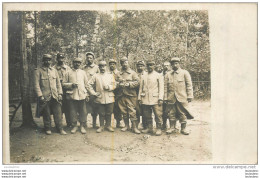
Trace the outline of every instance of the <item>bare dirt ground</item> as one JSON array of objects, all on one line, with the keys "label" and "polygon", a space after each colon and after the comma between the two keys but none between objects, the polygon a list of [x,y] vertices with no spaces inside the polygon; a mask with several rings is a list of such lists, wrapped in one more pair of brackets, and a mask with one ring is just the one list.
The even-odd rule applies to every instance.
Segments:
[{"label": "bare dirt ground", "polygon": [[[122,132],[117,128],[113,134],[107,131],[98,134],[95,129],[91,128],[91,115],[88,116],[88,125],[87,134],[84,135],[79,132],[75,134],[70,134],[70,129],[65,126],[65,130],[69,135],[59,135],[53,126],[52,135],[46,135],[43,130],[43,120],[35,117],[35,121],[40,128],[36,130],[32,129],[19,128],[22,122],[21,115],[21,107],[18,111],[10,132],[10,161],[11,163],[64,164],[93,164],[97,163],[110,164],[117,164],[121,163],[126,164],[130,163],[135,164],[141,163],[162,164],[168,164],[175,163],[180,164],[184,163],[189,164],[193,164],[210,163],[212,157],[211,148],[210,107],[211,109],[210,101],[193,101],[190,106],[194,112],[195,119],[188,121],[187,131],[190,131],[190,135],[186,136],[179,133],[168,135],[164,132],[161,136],[156,136],[148,134],[135,134],[131,132]],[[35,105],[33,105],[33,111],[35,111]]]}]

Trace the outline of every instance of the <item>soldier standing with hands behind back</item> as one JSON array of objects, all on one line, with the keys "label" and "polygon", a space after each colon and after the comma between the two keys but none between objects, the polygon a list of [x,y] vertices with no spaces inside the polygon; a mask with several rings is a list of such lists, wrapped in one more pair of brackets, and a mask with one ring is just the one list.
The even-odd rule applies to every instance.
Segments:
[{"label": "soldier standing with hands behind back", "polygon": [[170,134],[176,131],[175,129],[177,119],[181,124],[181,133],[185,135],[189,135],[189,132],[186,131],[187,118],[189,119],[193,119],[193,117],[189,110],[188,105],[188,103],[192,101],[193,95],[193,91],[191,77],[188,71],[184,70],[180,68],[180,59],[178,58],[172,58],[170,62],[172,67],[173,71],[169,72],[165,75],[164,84],[164,99],[167,103],[167,110],[169,113],[170,124],[170,128],[165,132],[169,134]]},{"label": "soldier standing with hands behind back", "polygon": [[34,75],[34,88],[39,101],[37,106],[37,110],[36,113],[38,116],[43,115],[43,119],[45,131],[47,135],[51,135],[51,112],[54,116],[54,119],[57,130],[63,135],[66,135],[66,133],[63,129],[62,122],[62,113],[61,108],[62,96],[63,92],[62,91],[62,87],[60,81],[59,76],[56,70],[52,67],[50,67],[52,56],[49,54],[44,54],[43,57],[43,66],[40,68],[35,70]]}]

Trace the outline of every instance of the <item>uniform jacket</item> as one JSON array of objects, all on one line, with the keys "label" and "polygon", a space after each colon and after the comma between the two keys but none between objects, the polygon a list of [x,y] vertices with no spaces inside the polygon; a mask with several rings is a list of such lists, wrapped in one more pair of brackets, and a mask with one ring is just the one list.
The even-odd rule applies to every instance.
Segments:
[{"label": "uniform jacket", "polygon": [[141,77],[140,86],[138,97],[138,100],[141,100],[143,105],[154,105],[158,104],[158,100],[163,100],[164,90],[164,85],[163,76],[155,71],[154,70],[151,74],[147,73]]},{"label": "uniform jacket", "polygon": [[46,100],[50,100],[51,98],[52,97],[58,101],[58,95],[63,93],[58,73],[53,67],[45,68],[47,67],[43,67],[36,69],[34,72],[34,89],[36,93],[37,97],[43,96],[45,99]]},{"label": "uniform jacket", "polygon": [[[88,94],[87,89],[88,79],[85,72],[83,70],[79,69],[71,69],[66,73],[64,78],[63,79],[63,86],[66,90],[66,98],[70,100],[84,100]],[[78,83],[78,87],[77,88],[73,88],[72,85],[74,83]]]},{"label": "uniform jacket", "polygon": [[93,77],[96,73],[99,73],[99,68],[96,64],[92,63],[91,65],[85,65],[83,69],[86,73],[88,79],[90,80],[92,76]]},{"label": "uniform jacket", "polygon": [[129,83],[129,86],[127,87],[121,87],[119,86],[119,90],[118,95],[120,96],[124,95],[129,96],[137,96],[136,90],[139,86],[140,80],[136,72],[130,69],[130,68],[126,71],[122,71],[119,73],[117,81],[117,85],[118,85],[121,83]]},{"label": "uniform jacket", "polygon": [[179,102],[187,102],[187,98],[193,98],[193,89],[192,84],[191,77],[188,71],[187,71],[180,68],[176,71],[171,71],[166,74],[164,80],[164,100],[168,100],[169,105],[170,104],[174,104],[176,102],[176,98]]},{"label": "uniform jacket", "polygon": [[[100,93],[101,95],[100,97],[96,97],[94,101],[95,103],[102,104],[107,104],[115,102],[115,95],[113,91],[116,87],[116,82],[114,77],[113,74],[110,74],[106,72],[104,74],[100,73],[95,74],[88,83],[88,90],[91,95],[95,95],[96,93]],[[106,86],[109,86],[109,90],[104,90],[105,85]]]},{"label": "uniform jacket", "polygon": [[64,64],[63,66],[57,65],[57,64],[53,67],[57,70],[61,83],[63,79],[64,78],[66,73],[71,69],[70,67]]}]

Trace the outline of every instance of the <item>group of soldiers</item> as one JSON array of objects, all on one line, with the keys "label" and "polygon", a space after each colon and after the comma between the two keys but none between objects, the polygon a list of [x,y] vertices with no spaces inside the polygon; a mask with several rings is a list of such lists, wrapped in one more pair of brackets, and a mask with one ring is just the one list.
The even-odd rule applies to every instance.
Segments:
[{"label": "group of soldiers", "polygon": [[[64,112],[67,126],[71,128],[71,133],[75,134],[79,129],[82,134],[86,134],[87,120],[88,113],[91,113],[93,119],[92,124],[98,134],[105,130],[114,132],[113,123],[111,123],[112,113],[116,122],[116,127],[123,131],[132,130],[135,134],[146,133],[150,133],[158,136],[162,134],[162,130],[166,130],[166,134],[177,133],[176,122],[178,119],[181,126],[181,133],[185,135],[190,134],[186,129],[187,119],[192,119],[193,117],[188,107],[188,103],[193,99],[193,91],[191,78],[188,71],[181,69],[180,64],[180,58],[175,57],[168,62],[164,62],[164,66],[163,70],[157,70],[155,61],[151,60],[143,61],[141,60],[136,62],[136,72],[130,68],[128,59],[124,57],[120,59],[121,70],[117,70],[117,61],[114,59],[110,59],[107,66],[106,61],[99,61],[97,66],[94,62],[96,56],[91,52],[86,52],[86,65],[82,67],[83,61],[82,57],[73,59],[73,67],[71,68],[65,64],[65,56],[61,53],[57,53],[57,64],[52,67],[51,64],[52,56],[49,54],[44,54],[42,60],[43,64],[42,67],[35,69],[34,78],[34,88],[38,98],[37,110],[36,113],[38,117],[43,116],[44,128],[47,135],[51,135],[51,115],[53,115],[56,128],[63,135],[67,134],[63,128],[62,120]],[[156,125],[156,130],[153,129],[153,119],[152,114],[154,114]],[[97,115],[99,119],[100,126],[97,129]],[[167,119],[169,119],[170,127],[167,129]],[[78,121],[80,126],[78,128]]]}]

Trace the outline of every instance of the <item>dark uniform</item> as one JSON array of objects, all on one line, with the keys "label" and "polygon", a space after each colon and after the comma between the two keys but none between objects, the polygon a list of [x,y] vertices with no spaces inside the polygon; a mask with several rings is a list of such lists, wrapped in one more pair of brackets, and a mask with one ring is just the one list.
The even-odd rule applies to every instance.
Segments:
[{"label": "dark uniform", "polygon": [[[69,103],[66,98],[66,92],[64,88],[63,89],[63,94],[62,107],[62,111],[65,115],[66,121],[67,126],[70,127],[72,126],[70,118],[70,114],[69,111],[70,111],[69,107]],[[61,65],[57,64],[53,67],[57,70],[60,80],[62,86],[62,82],[65,75],[71,68],[65,64]],[[57,61],[58,59],[59,58],[64,58],[64,55],[60,53],[58,53],[57,56]]]},{"label": "dark uniform", "polygon": [[[63,130],[62,121],[62,115],[61,106],[62,94],[63,94],[61,85],[58,73],[53,67],[48,67],[44,66],[35,70],[34,75],[34,88],[39,101],[38,100],[37,109],[37,115],[43,115],[44,129],[45,127],[46,134],[50,135],[51,133],[51,114],[53,114],[55,123],[57,129],[61,134],[65,135],[67,133]],[[43,62],[47,62],[49,63],[52,57],[51,55],[47,54],[46,53],[43,57]]]},{"label": "dark uniform", "polygon": [[[87,105],[87,112],[90,113],[91,113],[93,121],[92,124],[93,124],[93,128],[96,128],[96,121],[98,112],[97,110],[97,106],[95,102],[94,101],[95,98],[92,96],[90,96],[90,100],[89,101],[86,105]],[[86,64],[83,69],[86,73],[88,80],[89,80],[97,73],[99,73],[99,69],[97,65],[93,63],[91,64]],[[94,59],[95,58],[94,53],[90,52],[88,52],[87,51],[86,56],[91,55],[92,55]]]},{"label": "dark uniform", "polygon": [[138,86],[139,88],[139,80],[138,76],[136,72],[130,69],[127,58],[124,58],[120,61],[122,66],[122,70],[119,74],[118,80],[119,90],[119,95],[118,93],[119,99],[118,104],[124,119],[125,125],[125,127],[121,131],[125,131],[129,129],[129,118],[132,122],[132,127],[134,132],[140,134],[140,132],[137,128],[136,108],[137,100],[137,95],[136,90]]}]

